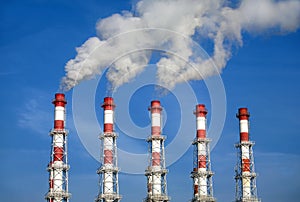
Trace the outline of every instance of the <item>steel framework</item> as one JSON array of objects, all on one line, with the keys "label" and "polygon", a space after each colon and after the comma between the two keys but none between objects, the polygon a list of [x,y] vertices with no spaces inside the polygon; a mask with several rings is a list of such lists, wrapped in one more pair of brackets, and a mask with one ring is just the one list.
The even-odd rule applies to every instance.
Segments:
[{"label": "steel framework", "polygon": [[121,199],[121,195],[120,197],[119,192],[118,175],[119,169],[117,165],[117,147],[116,143],[117,135],[114,131],[113,123],[114,121],[114,111],[115,105],[112,97],[106,97],[102,106],[104,110],[104,125],[103,134],[100,135],[101,145],[101,158],[100,156],[101,165],[97,172],[99,175],[99,193],[96,199],[96,202],[119,202]]},{"label": "steel framework", "polygon": [[149,111],[151,111],[151,122],[152,126],[151,131],[151,135],[147,139],[149,146],[149,165],[145,171],[145,175],[147,178],[147,197],[143,200],[146,202],[167,202],[171,200],[167,193],[167,183],[166,178],[167,170],[165,164],[165,157],[164,146],[165,136],[161,136],[161,114],[162,108],[159,101],[156,100],[151,102],[151,107],[149,107]]},{"label": "steel framework", "polygon": [[210,150],[209,146],[210,140],[206,136],[206,117],[207,111],[204,104],[197,104],[195,113],[197,122],[196,120],[197,135],[193,143],[194,147],[193,164],[193,170],[191,173],[191,177],[193,180],[193,186],[194,192],[193,197],[191,201],[194,202],[213,202],[217,200],[213,196],[212,177],[214,173],[211,171]]},{"label": "steel framework", "polygon": [[55,105],[54,116],[54,128],[51,130],[50,135],[52,139],[50,162],[48,165],[47,169],[49,173],[49,190],[45,197],[48,202],[68,202],[71,195],[68,191],[68,172],[69,168],[67,156],[67,136],[68,132],[65,128],[65,119],[66,115],[65,110],[66,101],[65,99],[65,95],[60,93],[55,94],[55,98],[52,103]]},{"label": "steel framework", "polygon": [[234,145],[237,149],[237,164],[235,168],[235,172],[236,174],[235,179],[236,183],[235,200],[237,202],[260,202],[260,199],[258,199],[257,194],[256,179],[257,175],[255,172],[255,167],[254,162],[253,151],[252,147],[254,146],[254,142],[249,140],[249,119],[250,115],[247,108],[240,108],[238,114],[236,115],[239,120],[240,124],[240,142]]}]

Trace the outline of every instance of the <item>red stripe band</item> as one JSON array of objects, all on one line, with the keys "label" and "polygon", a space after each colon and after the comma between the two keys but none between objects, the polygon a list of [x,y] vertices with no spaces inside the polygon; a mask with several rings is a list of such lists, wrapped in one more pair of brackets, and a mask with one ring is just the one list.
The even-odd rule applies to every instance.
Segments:
[{"label": "red stripe band", "polygon": [[151,127],[152,132],[150,133],[155,136],[159,136],[161,133],[161,127],[159,126],[155,126]]},{"label": "red stripe band", "polygon": [[62,120],[55,120],[54,123],[54,129],[64,129],[64,121]]},{"label": "red stripe band", "polygon": [[240,141],[249,141],[249,134],[244,132],[241,132],[240,135]]},{"label": "red stripe band", "polygon": [[155,166],[159,166],[160,164],[160,153],[158,152],[152,152],[152,165]]},{"label": "red stripe band", "polygon": [[113,124],[109,124],[111,123],[107,124],[104,124],[104,132],[113,132]]},{"label": "red stripe band", "polygon": [[198,158],[198,168],[206,168],[206,156],[204,155],[199,155]]},{"label": "red stripe band", "polygon": [[250,172],[250,160],[248,159],[242,159],[242,172]]},{"label": "red stripe band", "polygon": [[113,164],[113,154],[112,150],[104,150],[104,164]]},{"label": "red stripe band", "polygon": [[206,138],[206,130],[197,130],[197,138]]},{"label": "red stripe band", "polygon": [[54,161],[63,161],[64,153],[64,149],[61,147],[54,147]]}]

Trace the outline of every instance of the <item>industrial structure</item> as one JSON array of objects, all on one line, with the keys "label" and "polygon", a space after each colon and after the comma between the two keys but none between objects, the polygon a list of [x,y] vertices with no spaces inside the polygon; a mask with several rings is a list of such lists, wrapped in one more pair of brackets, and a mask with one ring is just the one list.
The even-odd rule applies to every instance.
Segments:
[{"label": "industrial structure", "polygon": [[[46,202],[68,202],[71,195],[68,190],[68,171],[70,167],[67,161],[67,138],[68,132],[65,128],[66,112],[66,104],[65,95],[61,93],[55,93],[55,99],[51,102],[55,105],[54,114],[54,128],[49,132],[52,139],[50,161],[47,168],[49,175],[49,189],[45,196]],[[99,176],[99,192],[96,198],[95,202],[120,202],[122,197],[119,193],[119,182],[118,177],[119,169],[117,163],[117,146],[116,141],[118,136],[114,129],[114,115],[115,105],[112,97],[105,97],[102,106],[104,111],[103,120],[103,132],[100,136],[101,144],[100,168],[96,171]],[[149,163],[145,171],[145,175],[147,178],[147,195],[143,202],[169,202],[170,198],[167,192],[167,185],[166,176],[168,172],[165,163],[165,157],[164,144],[166,137],[162,135],[162,107],[160,101],[154,99],[148,109],[151,115],[151,134],[146,140],[149,146]],[[215,202],[216,200],[213,194],[212,178],[214,174],[211,169],[210,152],[210,139],[207,138],[207,110],[204,104],[197,104],[194,112],[196,119],[196,136],[192,144],[194,145],[193,162],[193,169],[191,173],[191,177],[193,181],[193,196],[190,202]],[[257,197],[256,180],[257,175],[255,171],[253,152],[252,148],[255,143],[249,139],[249,119],[250,115],[247,108],[239,108],[238,112],[236,116],[239,120],[240,136],[240,141],[235,146],[237,149],[237,164],[235,168],[236,173],[235,178],[236,183],[235,202],[260,202],[261,200]]]},{"label": "industrial structure", "polygon": [[164,145],[165,138],[162,134],[161,123],[162,122],[161,115],[162,108],[159,100],[155,100],[151,102],[151,106],[147,109],[151,112],[151,135],[146,139],[149,144],[149,165],[145,171],[145,175],[147,178],[147,196],[144,201],[147,202],[166,202],[170,201],[170,197],[167,194],[167,188],[166,175],[168,171],[165,166],[165,162]]},{"label": "industrial structure", "polygon": [[49,190],[45,197],[48,202],[68,202],[70,197],[70,193],[68,191],[68,174],[69,166],[67,163],[67,136],[68,132],[65,128],[65,117],[66,112],[65,107],[66,104],[65,95],[60,93],[55,94],[55,98],[52,103],[53,103],[55,107],[54,114],[54,128],[51,130],[50,135],[52,138],[52,144],[51,149],[50,162],[48,165],[47,169],[49,173]]},{"label": "industrial structure", "polygon": [[209,144],[210,140],[206,136],[206,126],[207,122],[206,119],[207,111],[204,104],[198,104],[194,113],[196,117],[196,127],[197,131],[195,140],[193,142],[194,147],[193,170],[191,173],[191,176],[193,180],[193,191],[194,189],[193,195],[192,202],[212,202],[216,201],[213,195],[212,179],[213,173],[211,170],[210,153]]},{"label": "industrial structure", "polygon": [[119,194],[119,190],[118,175],[119,169],[117,165],[117,143],[116,145],[117,134],[114,130],[114,111],[115,107],[114,101],[112,97],[105,97],[102,106],[104,113],[103,121],[104,123],[103,132],[100,136],[101,142],[101,166],[97,172],[101,178],[99,180],[100,188],[98,196],[95,202],[117,202],[121,200],[121,196]]},{"label": "industrial structure", "polygon": [[235,170],[236,174],[235,178],[236,182],[236,191],[235,202],[258,202],[260,201],[257,196],[256,181],[256,174],[254,168],[255,168],[254,163],[253,152],[252,148],[255,142],[250,141],[249,136],[249,119],[250,115],[247,108],[240,108],[237,115],[236,115],[239,120],[240,130],[240,142],[234,146],[238,149],[237,154],[237,164]]}]

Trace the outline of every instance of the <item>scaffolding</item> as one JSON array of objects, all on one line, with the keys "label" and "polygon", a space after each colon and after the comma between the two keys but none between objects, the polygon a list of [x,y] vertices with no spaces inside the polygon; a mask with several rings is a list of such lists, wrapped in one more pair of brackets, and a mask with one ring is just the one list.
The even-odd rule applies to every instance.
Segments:
[{"label": "scaffolding", "polygon": [[249,120],[250,114],[247,108],[239,108],[238,112],[236,116],[239,120],[240,130],[240,142],[234,145],[237,149],[237,163],[235,169],[236,176],[235,177],[236,184],[235,199],[236,202],[260,202],[257,196],[256,179],[257,174],[255,173],[255,169],[253,153],[253,147],[255,143],[252,141],[250,141],[249,130]]},{"label": "scaffolding", "polygon": [[[165,157],[164,146],[164,142],[166,138],[165,136],[149,136],[146,141],[148,142],[149,146],[149,151],[148,166],[145,172],[145,176],[147,177],[147,184],[148,194],[144,202],[166,202],[170,201],[170,198],[167,193],[167,186],[166,175],[168,172],[165,165]],[[160,146],[159,150],[161,151],[158,159],[154,157],[153,159],[152,152],[153,140],[158,141]],[[159,162],[159,166],[152,164],[155,162]],[[154,179],[160,179],[159,183]]]},{"label": "scaffolding", "polygon": [[145,171],[145,175],[147,178],[147,196],[144,200],[144,202],[167,202],[171,200],[167,193],[167,186],[166,175],[168,171],[165,165],[165,155],[164,142],[166,138],[165,136],[161,135],[161,122],[162,124],[161,114],[162,108],[159,100],[155,100],[151,102],[151,106],[147,109],[151,112],[151,134],[146,140],[148,143],[148,151],[149,155],[148,162],[148,166]]},{"label": "scaffolding", "polygon": [[[211,170],[210,151],[209,144],[211,140],[207,138],[196,138],[193,142],[194,147],[193,156],[193,170],[191,173],[191,178],[193,178],[194,183],[195,181],[199,182],[203,177],[206,181],[206,186],[204,187],[199,186],[194,186],[194,193],[198,193],[199,194],[194,194],[194,198],[190,201],[195,202],[215,202],[216,200],[213,196],[213,192],[212,177],[214,174]],[[200,143],[205,145],[205,149],[203,152],[207,153],[205,159],[200,159],[198,154],[199,150],[198,148]],[[199,162],[205,162],[206,171],[203,171],[198,168]],[[204,194],[202,190],[206,190]]]},{"label": "scaffolding", "polygon": [[52,144],[51,145],[50,162],[47,167],[47,171],[49,172],[49,189],[44,198],[49,202],[68,202],[71,195],[68,191],[68,171],[70,167],[68,164],[67,145],[67,138],[68,132],[65,128],[65,122],[64,124],[66,118],[65,105],[67,103],[65,100],[65,94],[57,93],[52,103],[55,105],[54,116],[54,128],[50,132],[51,140]]},{"label": "scaffolding", "polygon": [[[110,133],[105,133],[101,135],[100,136],[102,152],[101,150],[102,155],[100,156],[101,166],[97,171],[98,176],[99,174],[99,185],[100,189],[96,202],[118,202],[121,200],[121,196],[119,194],[118,175],[119,169],[117,166],[117,147],[116,142],[117,134],[114,132]],[[104,139],[108,139],[113,147],[112,153],[112,157],[113,161],[108,164],[105,163],[105,158],[106,158],[105,154]],[[107,182],[109,183],[107,186]]]},{"label": "scaffolding", "polygon": [[[68,202],[71,195],[68,191],[68,171],[70,167],[67,163],[67,138],[68,131],[64,129],[65,130],[57,130],[53,129],[52,131],[51,129],[50,136],[52,137],[52,141],[53,143],[53,137],[59,137],[55,139],[61,139],[61,141],[65,143],[64,144],[63,155],[61,160],[63,160],[62,162],[54,161],[56,153],[54,144],[52,143],[51,150],[51,161],[48,165],[47,170],[49,173],[49,186],[50,188],[48,192],[45,197],[48,202]],[[60,179],[58,183],[57,184],[55,180],[52,179],[56,179],[58,178]]]},{"label": "scaffolding", "polygon": [[[260,202],[261,200],[257,197],[257,193],[256,180],[257,175],[255,172],[255,167],[254,162],[253,151],[252,147],[254,146],[255,142],[251,141],[244,141],[239,143],[235,144],[235,146],[237,149],[237,164],[235,168],[235,173],[236,173],[235,177],[236,185],[236,192],[235,201],[238,202]],[[249,151],[249,172],[243,172],[243,168],[246,166],[248,167],[243,160],[246,157],[243,154],[242,149],[244,148]],[[247,188],[246,190],[249,190],[249,192],[243,193],[244,189]],[[249,187],[245,187],[246,185],[251,186]]]},{"label": "scaffolding", "polygon": [[113,113],[115,106],[112,97],[106,97],[102,106],[104,109],[104,132],[100,135],[101,145],[101,153],[100,160],[101,164],[99,169],[96,171],[99,176],[99,193],[95,201],[98,202],[119,202],[122,198],[119,194],[118,174],[119,170],[117,163],[117,147],[116,140],[118,136],[116,132],[114,132],[113,125],[114,120]]},{"label": "scaffolding", "polygon": [[212,176],[215,174],[211,170],[210,151],[209,144],[211,140],[206,137],[206,128],[207,122],[206,117],[207,111],[204,104],[198,104],[194,113],[196,117],[196,128],[197,130],[196,137],[191,145],[194,145],[193,160],[193,170],[191,173],[191,177],[193,180],[193,188],[194,192],[193,195],[192,202],[213,202],[217,200],[213,196]]}]

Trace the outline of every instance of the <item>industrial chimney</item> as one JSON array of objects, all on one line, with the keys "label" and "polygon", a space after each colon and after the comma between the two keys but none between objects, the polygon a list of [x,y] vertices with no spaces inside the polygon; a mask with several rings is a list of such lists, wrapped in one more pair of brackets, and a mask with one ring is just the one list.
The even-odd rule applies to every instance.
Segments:
[{"label": "industrial chimney", "polygon": [[147,178],[147,196],[144,201],[147,202],[167,202],[171,200],[167,194],[167,185],[166,178],[167,170],[165,166],[165,162],[164,145],[165,137],[161,135],[161,114],[162,108],[159,100],[155,100],[151,102],[151,106],[147,109],[151,112],[151,135],[146,139],[149,144],[149,165],[145,171],[145,175]]},{"label": "industrial chimney", "polygon": [[235,202],[261,202],[257,197],[256,180],[256,174],[254,170],[254,161],[253,152],[252,148],[255,142],[250,141],[249,136],[249,119],[250,115],[247,108],[240,108],[237,115],[236,115],[239,120],[240,130],[240,142],[234,146],[237,148],[237,164],[235,170],[236,174],[235,178],[236,182],[236,191]]},{"label": "industrial chimney", "polygon": [[67,163],[67,136],[68,132],[65,128],[65,119],[66,115],[65,110],[66,101],[65,99],[65,95],[60,93],[55,94],[55,98],[52,103],[53,103],[55,107],[54,114],[54,128],[51,130],[50,135],[52,139],[50,162],[48,165],[49,179],[49,190],[45,197],[48,202],[68,202],[71,195],[68,191],[68,174],[69,166]]},{"label": "industrial chimney", "polygon": [[121,196],[119,194],[118,175],[119,169],[117,166],[117,148],[116,143],[117,135],[114,130],[114,112],[115,106],[114,101],[112,97],[105,97],[102,106],[104,110],[104,121],[103,134],[100,135],[101,143],[101,166],[97,172],[100,177],[100,188],[98,196],[95,202],[118,202],[121,200]]},{"label": "industrial chimney", "polygon": [[206,136],[206,117],[207,111],[204,104],[198,104],[194,113],[196,116],[196,127],[197,131],[195,140],[193,141],[194,149],[194,158],[193,163],[194,167],[191,173],[191,177],[193,178],[193,188],[194,192],[193,195],[192,202],[212,202],[216,201],[213,196],[212,179],[213,173],[211,170],[210,153],[209,144],[210,140]]}]

